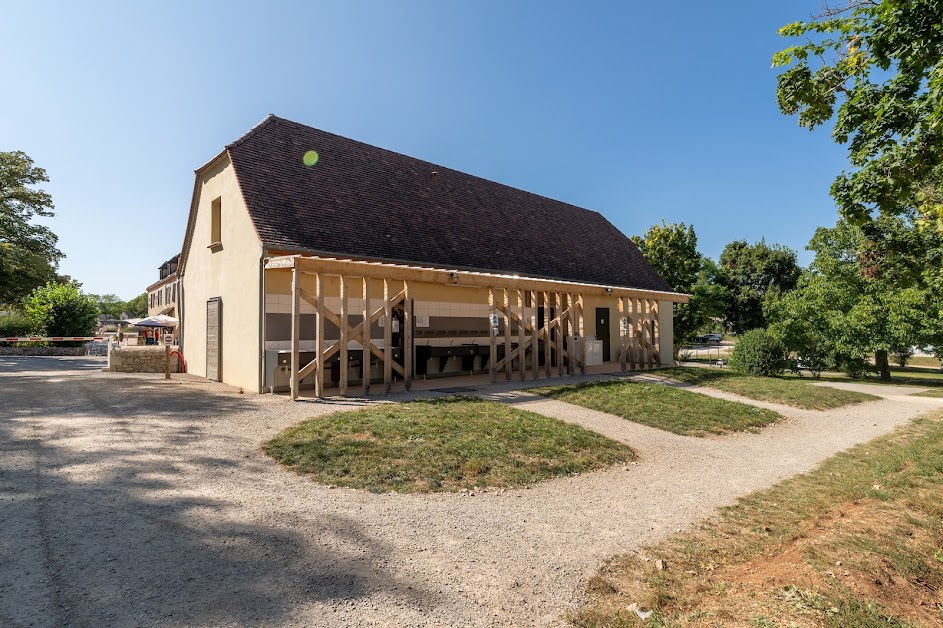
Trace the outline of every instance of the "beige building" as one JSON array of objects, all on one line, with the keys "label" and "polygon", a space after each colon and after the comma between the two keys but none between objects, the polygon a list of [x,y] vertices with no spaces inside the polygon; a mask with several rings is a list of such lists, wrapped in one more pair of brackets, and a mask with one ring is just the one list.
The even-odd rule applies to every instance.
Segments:
[{"label": "beige building", "polygon": [[178,297],[178,283],[176,270],[178,265],[179,255],[178,255],[165,262],[159,267],[160,279],[146,288],[148,298],[148,307],[147,316],[164,315],[176,317],[176,305]]},{"label": "beige building", "polygon": [[181,344],[190,372],[254,391],[312,388],[315,394],[346,394],[351,386],[379,391],[420,378],[488,373],[492,379],[541,378],[611,363],[613,370],[648,368],[672,363],[672,303],[686,301],[652,270],[633,243],[600,214],[288,121],[271,115],[197,171],[187,230],[177,275]]}]

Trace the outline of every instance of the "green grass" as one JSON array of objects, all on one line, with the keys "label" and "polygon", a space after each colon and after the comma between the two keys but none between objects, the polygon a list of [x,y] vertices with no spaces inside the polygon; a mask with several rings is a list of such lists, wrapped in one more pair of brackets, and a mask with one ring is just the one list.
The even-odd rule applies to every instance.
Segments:
[{"label": "green grass", "polygon": [[908,367],[925,367],[939,369],[941,362],[939,359],[931,356],[913,356],[908,361]]},{"label": "green grass", "polygon": [[313,418],[286,430],[263,445],[264,452],[294,470],[325,484],[378,491],[419,492],[450,491],[478,487],[512,487],[530,484],[544,479],[602,468],[617,462],[634,460],[635,456],[630,448],[584,428],[498,403],[464,398],[448,398],[387,405]]},{"label": "green grass", "polygon": [[704,386],[740,395],[752,399],[782,404],[805,409],[825,410],[878,399],[878,397],[863,393],[821,386],[810,386],[813,381],[809,378],[772,378],[748,376],[729,370],[680,367],[662,370],[657,373],[675,380],[699,386]]},{"label": "green grass", "polygon": [[770,424],[782,417],[778,413],[740,403],[719,399],[664,385],[617,381],[609,381],[552,387],[534,388],[529,391],[543,396],[618,416],[631,421],[683,435],[696,436],[750,430]]},{"label": "green grass", "polygon": [[[764,625],[884,626],[943,625],[943,497],[943,412],[938,411],[888,435],[834,456],[814,470],[747,497],[690,532],[678,534],[639,553],[612,558],[588,584],[590,602],[569,618],[578,626],[693,625]],[[646,625],[624,610],[630,602],[655,613]],[[660,559],[669,568],[657,570],[654,563]]]},{"label": "green grass", "polygon": [[943,397],[943,388],[935,388],[933,389],[924,391],[916,393],[914,393],[914,396],[932,397],[934,398]]}]

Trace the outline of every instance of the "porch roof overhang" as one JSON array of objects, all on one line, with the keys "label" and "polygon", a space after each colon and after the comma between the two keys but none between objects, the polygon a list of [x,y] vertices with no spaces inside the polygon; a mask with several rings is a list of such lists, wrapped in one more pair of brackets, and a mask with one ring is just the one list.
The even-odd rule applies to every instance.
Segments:
[{"label": "porch roof overhang", "polygon": [[347,276],[486,288],[500,288],[578,294],[589,296],[601,296],[649,299],[679,303],[687,303],[690,295],[681,293],[654,291],[624,287],[545,279],[506,274],[477,272],[395,264],[348,259],[298,255],[270,257],[266,262],[266,270],[296,270],[306,273],[322,273],[328,275]]}]

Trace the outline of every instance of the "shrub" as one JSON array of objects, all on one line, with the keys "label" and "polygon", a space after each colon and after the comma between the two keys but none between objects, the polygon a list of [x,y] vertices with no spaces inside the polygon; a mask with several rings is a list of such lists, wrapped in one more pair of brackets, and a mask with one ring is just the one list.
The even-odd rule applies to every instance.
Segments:
[{"label": "shrub", "polygon": [[841,356],[836,359],[836,364],[838,369],[845,373],[850,377],[854,379],[864,378],[874,372],[874,366],[864,359],[859,357]]},{"label": "shrub", "polygon": [[34,331],[48,336],[88,336],[94,332],[98,308],[94,299],[82,293],[76,283],[56,283],[50,282],[43,286],[35,289],[23,302],[25,314],[30,319]]},{"label": "shrub", "polygon": [[743,374],[770,377],[780,375],[784,372],[786,364],[786,352],[782,343],[774,336],[764,329],[755,329],[740,335],[731,355],[730,366],[733,370]]},{"label": "shrub", "polygon": [[893,351],[892,354],[894,360],[901,368],[905,368],[914,354],[913,348],[906,348],[904,349],[898,349]]},{"label": "shrub", "polygon": [[32,324],[30,320],[21,314],[14,313],[10,315],[0,316],[0,337],[19,337],[29,335],[32,330]]}]

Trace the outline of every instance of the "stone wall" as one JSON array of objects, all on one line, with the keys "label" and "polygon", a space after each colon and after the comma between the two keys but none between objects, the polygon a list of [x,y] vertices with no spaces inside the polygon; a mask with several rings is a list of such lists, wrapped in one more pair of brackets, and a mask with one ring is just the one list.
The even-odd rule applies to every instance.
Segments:
[{"label": "stone wall", "polygon": [[0,346],[0,356],[82,356],[86,354],[86,347],[47,347],[29,346],[25,347],[5,346]]},{"label": "stone wall", "polygon": [[[113,346],[108,353],[108,371],[119,372],[152,373],[165,373],[165,346]],[[177,356],[171,356],[171,372],[178,372],[178,361]]]}]

